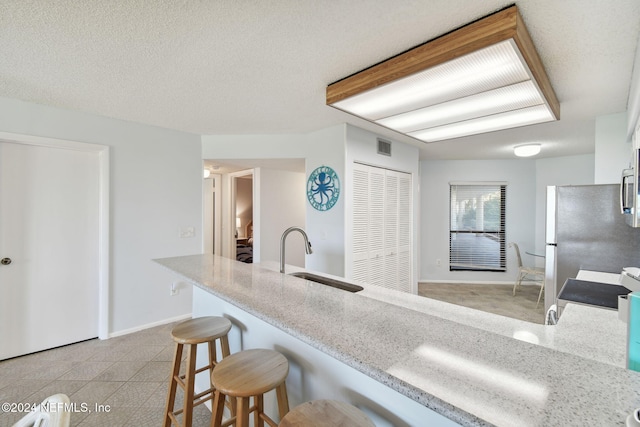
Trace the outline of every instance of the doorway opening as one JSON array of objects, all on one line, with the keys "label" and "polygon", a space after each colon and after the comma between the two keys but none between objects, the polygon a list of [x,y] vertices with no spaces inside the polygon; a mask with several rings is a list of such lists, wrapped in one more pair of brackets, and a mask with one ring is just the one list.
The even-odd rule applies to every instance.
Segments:
[{"label": "doorway opening", "polygon": [[233,174],[233,193],[232,195],[234,212],[231,218],[235,218],[235,228],[234,237],[236,242],[235,249],[235,256],[236,260],[246,263],[253,263],[253,245],[254,241],[253,234],[253,189],[254,175],[253,170],[249,170]]},{"label": "doorway opening", "polygon": [[[209,183],[205,183],[203,241],[209,239],[213,241],[211,252],[205,247],[204,253],[212,253],[225,257],[247,262],[277,261],[279,256],[279,240],[282,233],[288,226],[295,225],[304,226],[306,193],[304,188],[305,178],[305,159],[205,159],[203,168],[211,170],[212,176],[219,175],[219,183],[215,183],[215,196],[208,196]],[[215,241],[220,238],[220,251],[216,250]],[[220,212],[217,217],[214,210],[220,208]],[[217,207],[207,209],[208,205]],[[219,202],[214,198],[219,196]]]}]

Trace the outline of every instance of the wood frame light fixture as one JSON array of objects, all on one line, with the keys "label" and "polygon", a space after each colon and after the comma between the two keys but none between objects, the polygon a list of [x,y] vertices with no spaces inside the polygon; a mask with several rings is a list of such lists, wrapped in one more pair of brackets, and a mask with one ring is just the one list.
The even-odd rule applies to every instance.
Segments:
[{"label": "wood frame light fixture", "polygon": [[326,91],[326,104],[425,142],[431,142],[556,120],[560,118],[560,106],[546,73],[517,7],[513,5],[329,85]]}]

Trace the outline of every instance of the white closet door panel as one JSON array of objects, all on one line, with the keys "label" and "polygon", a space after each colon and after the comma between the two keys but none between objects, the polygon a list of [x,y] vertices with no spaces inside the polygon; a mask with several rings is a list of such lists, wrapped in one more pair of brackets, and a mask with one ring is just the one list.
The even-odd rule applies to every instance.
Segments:
[{"label": "white closet door panel", "polygon": [[369,245],[369,231],[370,227],[369,220],[369,175],[367,169],[354,167],[353,178],[354,183],[353,208],[353,250],[354,254],[367,254]]},{"label": "white closet door panel", "polygon": [[412,243],[412,189],[411,174],[399,173],[398,190],[398,259],[397,263],[398,267],[398,282],[399,290],[411,292],[412,286]]},{"label": "white closet door panel", "polygon": [[411,251],[401,251],[398,255],[397,266],[398,264],[398,290],[407,292],[411,292],[412,276],[412,272]]},{"label": "white closet door panel", "polygon": [[356,260],[354,255],[352,274],[352,278],[353,280],[365,283],[370,283],[369,278],[369,262],[368,257]]},{"label": "white closet door panel", "polygon": [[378,168],[368,167],[369,171],[370,186],[369,190],[369,207],[368,211],[369,219],[369,250],[375,254],[382,253],[385,243],[384,239],[385,195],[385,171]]},{"label": "white closet door panel", "polygon": [[384,267],[383,263],[384,249],[384,211],[385,201],[384,197],[385,191],[385,175],[384,170],[372,167],[367,167],[369,172],[369,180],[370,184],[369,191],[369,259],[369,283],[380,286],[384,284]]},{"label": "white closet door panel", "polygon": [[385,286],[385,278],[384,273],[385,269],[383,260],[384,258],[380,252],[371,255],[369,262],[369,281],[368,283],[379,286]]},{"label": "white closet door panel", "polygon": [[384,221],[385,241],[384,245],[385,249],[385,256],[390,256],[393,252],[397,252],[398,232],[398,177],[396,172],[390,171],[386,171],[385,182],[385,214]]},{"label": "white closet door panel", "polygon": [[384,286],[391,289],[399,289],[398,276],[398,255],[396,252],[392,252],[384,257]]},{"label": "white closet door panel", "polygon": [[412,182],[410,174],[402,173],[355,163],[353,175],[353,279],[380,286],[410,292],[412,285],[411,253],[412,235]]},{"label": "white closet door panel", "polygon": [[412,203],[411,198],[412,194],[411,189],[411,175],[403,173],[399,174],[398,189],[398,245],[400,251],[410,251],[412,239],[411,232],[412,234]]}]

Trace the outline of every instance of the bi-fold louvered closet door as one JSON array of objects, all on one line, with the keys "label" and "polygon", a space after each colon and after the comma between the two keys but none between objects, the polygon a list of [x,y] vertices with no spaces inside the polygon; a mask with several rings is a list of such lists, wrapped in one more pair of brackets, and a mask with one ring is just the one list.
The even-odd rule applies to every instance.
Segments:
[{"label": "bi-fold louvered closet door", "polygon": [[411,174],[355,163],[353,173],[353,235],[352,278],[367,283],[408,292],[412,290],[412,187]]}]

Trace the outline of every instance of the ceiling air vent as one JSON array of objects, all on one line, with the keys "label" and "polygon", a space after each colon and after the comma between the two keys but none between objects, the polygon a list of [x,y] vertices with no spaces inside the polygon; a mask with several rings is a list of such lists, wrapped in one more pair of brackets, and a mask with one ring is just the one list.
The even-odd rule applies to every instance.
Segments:
[{"label": "ceiling air vent", "polygon": [[382,155],[391,156],[391,142],[385,140],[379,139],[377,139],[378,145],[377,152]]}]

